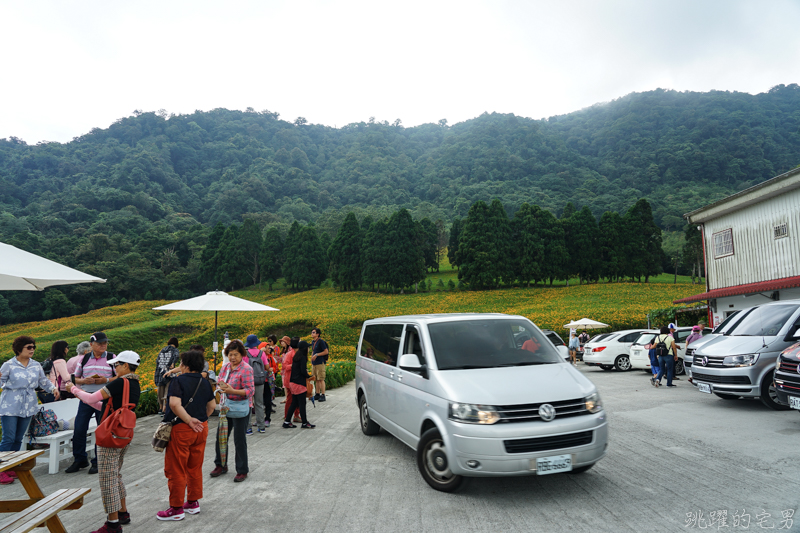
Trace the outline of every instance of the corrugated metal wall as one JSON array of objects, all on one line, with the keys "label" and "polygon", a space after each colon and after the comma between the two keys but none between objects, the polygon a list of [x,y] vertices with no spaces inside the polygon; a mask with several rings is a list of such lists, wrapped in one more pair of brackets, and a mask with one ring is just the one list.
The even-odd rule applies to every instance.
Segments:
[{"label": "corrugated metal wall", "polygon": [[[788,193],[744,208],[738,211],[710,221],[706,223],[704,235],[707,257],[707,273],[710,290],[777,279],[800,275],[800,188]],[[732,228],[733,244],[733,255],[716,259],[713,234]],[[774,239],[774,227],[784,223],[788,226],[788,236],[778,239]]]}]

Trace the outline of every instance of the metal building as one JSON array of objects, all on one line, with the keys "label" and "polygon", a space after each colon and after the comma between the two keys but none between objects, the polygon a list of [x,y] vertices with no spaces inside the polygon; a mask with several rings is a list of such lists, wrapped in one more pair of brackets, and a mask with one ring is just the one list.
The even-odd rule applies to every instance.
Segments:
[{"label": "metal building", "polygon": [[735,311],[772,300],[800,299],[800,167],[790,171],[683,216],[703,233],[704,254],[707,292],[675,301],[676,304],[709,301],[709,324],[714,327]]}]

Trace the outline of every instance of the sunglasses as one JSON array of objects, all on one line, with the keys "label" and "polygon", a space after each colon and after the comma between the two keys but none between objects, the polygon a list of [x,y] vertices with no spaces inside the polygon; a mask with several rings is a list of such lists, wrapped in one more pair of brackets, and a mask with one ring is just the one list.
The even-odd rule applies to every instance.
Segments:
[{"label": "sunglasses", "polygon": [[24,347],[24,349],[30,350],[34,350],[36,349],[36,345],[35,344],[31,344]]}]

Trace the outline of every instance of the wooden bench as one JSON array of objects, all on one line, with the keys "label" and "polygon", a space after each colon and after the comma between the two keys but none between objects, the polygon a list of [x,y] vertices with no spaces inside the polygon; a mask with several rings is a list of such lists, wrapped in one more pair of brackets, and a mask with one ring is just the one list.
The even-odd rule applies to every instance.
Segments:
[{"label": "wooden bench", "polygon": [[57,515],[60,511],[70,509],[79,509],[83,504],[83,497],[92,490],[87,488],[79,489],[61,489],[29,506],[0,522],[0,533],[19,533],[28,532],[39,526],[47,525],[48,529],[53,533],[67,533]]},{"label": "wooden bench", "polygon": [[[69,428],[50,435],[35,438],[34,442],[38,444],[49,444],[49,448],[44,455],[37,458],[37,463],[49,463],[48,474],[58,474],[61,459],[73,459],[72,444],[73,429]],[[38,407],[52,410],[59,420],[73,420],[77,414],[80,400],[76,398],[71,398],[66,400],[42,404]],[[91,417],[87,431],[86,450],[89,457],[93,452],[95,443],[94,432],[97,427],[96,418]]]}]

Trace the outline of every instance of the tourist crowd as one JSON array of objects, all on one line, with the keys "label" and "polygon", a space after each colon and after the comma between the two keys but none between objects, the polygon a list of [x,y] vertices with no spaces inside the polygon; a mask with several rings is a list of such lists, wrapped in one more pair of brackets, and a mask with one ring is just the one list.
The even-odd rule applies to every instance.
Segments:
[{"label": "tourist crowd", "polygon": [[[236,473],[232,481],[241,482],[248,477],[247,436],[265,433],[275,409],[276,387],[285,389],[285,401],[282,428],[315,428],[307,419],[306,398],[325,402],[324,380],[329,348],[319,328],[313,328],[311,344],[297,337],[269,335],[263,343],[256,334],[247,336],[245,341],[225,339],[223,362],[218,374],[210,368],[202,345],[192,345],[188,351],[179,352],[179,339],[172,337],[157,356],[154,377],[162,422],[156,435],[166,439],[164,470],[169,491],[169,508],[156,514],[159,520],[181,520],[188,514],[199,514],[203,488],[202,468],[209,429],[208,420],[218,408],[219,420],[216,432],[214,468],[209,476],[218,477],[228,472],[228,438],[233,437]],[[33,358],[37,344],[31,336],[19,336],[12,343],[14,356],[0,367],[0,422],[2,429],[1,451],[19,451],[40,404],[77,397],[80,401],[73,423],[73,462],[64,472],[73,473],[88,467],[89,474],[98,474],[101,494],[107,520],[95,533],[120,532],[123,525],[131,522],[121,470],[130,441],[101,440],[100,432],[113,434],[126,410],[135,410],[142,392],[136,372],[141,362],[138,353],[128,350],[115,354],[108,350],[109,340],[104,332],[96,332],[77,346],[75,355],[67,360],[70,352],[66,340],[53,343],[49,357],[41,364]],[[87,437],[92,416],[97,420],[97,444],[90,459]],[[14,471],[0,472],[0,484],[9,484],[15,481]],[[313,372],[306,370],[310,360]],[[282,380],[275,385],[278,373]]]}]

